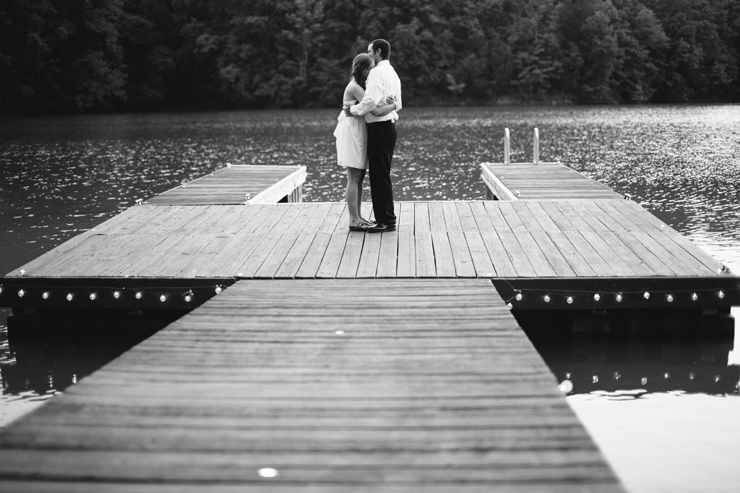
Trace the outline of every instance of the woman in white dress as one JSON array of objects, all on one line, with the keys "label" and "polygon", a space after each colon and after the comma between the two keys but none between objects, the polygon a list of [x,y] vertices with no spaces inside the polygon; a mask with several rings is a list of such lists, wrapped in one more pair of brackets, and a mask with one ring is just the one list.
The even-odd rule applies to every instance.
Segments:
[{"label": "woman in white dress", "polygon": [[[364,178],[368,165],[366,149],[367,141],[367,131],[364,117],[347,116],[343,110],[338,119],[338,123],[335,132],[338,164],[347,169],[347,179],[346,198],[349,216],[349,231],[363,231],[373,224],[360,216]],[[373,58],[366,54],[359,54],[354,59],[352,65],[351,79],[345,89],[343,97],[343,107],[347,107],[362,101],[365,90],[365,83],[369,73],[375,64]],[[377,116],[382,116],[389,113],[395,109],[394,99],[389,98],[384,105],[380,105],[371,112]]]}]

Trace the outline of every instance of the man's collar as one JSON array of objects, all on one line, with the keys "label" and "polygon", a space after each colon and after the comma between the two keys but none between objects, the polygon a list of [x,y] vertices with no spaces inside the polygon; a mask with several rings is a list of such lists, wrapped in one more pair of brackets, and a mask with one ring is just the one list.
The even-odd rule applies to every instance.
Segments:
[{"label": "man's collar", "polygon": [[385,64],[389,64],[389,60],[385,59],[387,60],[382,60],[375,65],[378,66]]}]

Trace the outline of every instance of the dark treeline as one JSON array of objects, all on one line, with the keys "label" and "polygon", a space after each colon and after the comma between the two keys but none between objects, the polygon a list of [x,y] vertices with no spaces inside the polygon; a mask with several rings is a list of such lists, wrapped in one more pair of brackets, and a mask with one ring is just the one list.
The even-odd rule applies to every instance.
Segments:
[{"label": "dark treeline", "polygon": [[3,0],[0,4],[0,112],[31,113],[194,109],[338,106],[353,56],[366,50],[367,42],[377,37],[387,38],[394,45],[391,59],[403,81],[405,105],[484,104],[508,102],[618,103],[740,101],[740,1],[730,0]]}]

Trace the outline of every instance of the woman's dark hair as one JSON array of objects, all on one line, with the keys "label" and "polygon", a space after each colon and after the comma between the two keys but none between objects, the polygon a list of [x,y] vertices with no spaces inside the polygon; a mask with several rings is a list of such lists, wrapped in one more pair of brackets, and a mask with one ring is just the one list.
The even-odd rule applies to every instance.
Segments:
[{"label": "woman's dark hair", "polygon": [[365,73],[364,74],[365,69],[369,68],[373,60],[371,56],[367,54],[358,54],[354,59],[352,65],[352,70],[351,75],[358,84],[364,89],[367,77]]}]

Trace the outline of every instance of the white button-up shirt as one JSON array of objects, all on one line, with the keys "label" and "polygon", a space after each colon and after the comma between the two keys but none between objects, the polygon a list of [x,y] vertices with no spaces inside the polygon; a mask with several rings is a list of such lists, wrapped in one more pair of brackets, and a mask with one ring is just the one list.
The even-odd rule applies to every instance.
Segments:
[{"label": "white button-up shirt", "polygon": [[[401,82],[396,72],[390,64],[388,60],[381,60],[370,72],[366,84],[366,88],[363,99],[360,103],[354,105],[350,108],[350,112],[354,115],[359,116],[363,115],[367,123],[370,123],[390,120],[394,122],[398,119],[397,111],[402,108],[401,87]],[[380,104],[385,104],[386,99],[391,95],[395,96],[396,110],[388,114],[381,117],[374,116],[370,112]]]}]

